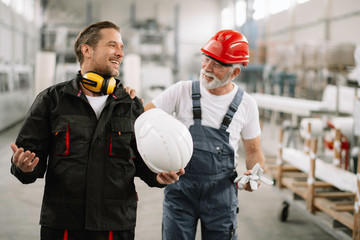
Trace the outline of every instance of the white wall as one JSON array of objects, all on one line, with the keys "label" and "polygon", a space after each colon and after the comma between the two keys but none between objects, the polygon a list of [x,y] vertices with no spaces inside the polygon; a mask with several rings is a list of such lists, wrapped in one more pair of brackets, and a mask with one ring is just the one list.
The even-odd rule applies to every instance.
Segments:
[{"label": "white wall", "polygon": [[[269,41],[297,42],[312,41],[323,42],[327,41],[336,42],[349,42],[357,44],[360,43],[360,29],[357,27],[360,21],[360,0],[311,0],[311,1],[298,5],[292,10],[288,10],[271,16],[265,21],[266,29],[266,39]],[[329,23],[327,26],[325,19],[330,19]]]},{"label": "white wall", "polygon": [[360,45],[360,29],[359,25],[360,21],[360,0],[344,0],[340,1],[332,0],[332,5],[331,12],[332,16],[340,18],[342,15],[348,15],[357,12],[357,15],[349,16],[349,17],[338,20],[332,22],[330,32],[330,39],[334,41],[338,41],[353,42]]}]

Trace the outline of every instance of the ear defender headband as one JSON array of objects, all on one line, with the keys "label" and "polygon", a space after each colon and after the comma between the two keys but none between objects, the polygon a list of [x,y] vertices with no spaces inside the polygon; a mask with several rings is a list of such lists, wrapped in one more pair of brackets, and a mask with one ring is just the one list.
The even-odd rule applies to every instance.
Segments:
[{"label": "ear defender headband", "polygon": [[114,77],[108,76],[103,76],[97,73],[91,71],[87,71],[89,72],[84,73],[81,78],[80,80],[85,88],[92,92],[97,93],[101,93],[104,95],[112,94],[116,86],[116,81]]}]

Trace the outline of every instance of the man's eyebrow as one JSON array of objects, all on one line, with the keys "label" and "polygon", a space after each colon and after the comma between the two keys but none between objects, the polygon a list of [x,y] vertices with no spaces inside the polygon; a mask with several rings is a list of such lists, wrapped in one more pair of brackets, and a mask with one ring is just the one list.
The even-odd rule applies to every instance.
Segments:
[{"label": "man's eyebrow", "polygon": [[118,44],[122,47],[120,48],[124,48],[124,44],[113,40],[110,40],[110,42],[109,40],[107,44],[112,44],[113,43],[117,45]]}]

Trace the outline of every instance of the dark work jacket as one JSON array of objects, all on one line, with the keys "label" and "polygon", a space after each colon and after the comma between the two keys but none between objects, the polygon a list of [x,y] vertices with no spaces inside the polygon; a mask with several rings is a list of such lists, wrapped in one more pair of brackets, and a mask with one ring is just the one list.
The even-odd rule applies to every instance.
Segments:
[{"label": "dark work jacket", "polygon": [[137,151],[134,133],[134,121],[144,110],[139,98],[131,99],[119,83],[113,94],[108,96],[105,108],[98,120],[84,93],[80,90],[78,81],[75,79],[55,85],[41,92],[36,98],[27,115],[16,141],[17,146],[36,153],[40,160],[34,171],[30,173],[24,173],[12,163],[11,173],[17,177],[21,182],[26,184],[34,182],[38,178],[43,178],[46,172],[45,186],[40,221],[41,225],[56,228],[97,230],[96,231],[133,229],[135,227],[137,200],[133,177],[138,176],[150,186],[164,187],[156,182],[156,175],[147,168]]}]

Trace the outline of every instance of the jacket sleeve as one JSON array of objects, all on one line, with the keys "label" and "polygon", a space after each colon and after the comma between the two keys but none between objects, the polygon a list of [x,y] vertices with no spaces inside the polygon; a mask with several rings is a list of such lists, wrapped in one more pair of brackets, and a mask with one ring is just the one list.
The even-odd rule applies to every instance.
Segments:
[{"label": "jacket sleeve", "polygon": [[[159,184],[156,179],[157,175],[157,174],[151,171],[146,165],[139,153],[137,147],[135,137],[131,143],[131,145],[132,149],[136,156],[133,160],[136,167],[136,176],[140,177],[149,187],[157,187],[161,188],[167,186],[165,185]],[[134,113],[135,111],[135,116],[139,116],[140,114],[144,112],[144,110],[142,102],[137,98],[134,99],[135,104]]]},{"label": "jacket sleeve", "polygon": [[35,153],[37,158],[39,156],[39,162],[32,173],[25,173],[20,170],[16,165],[12,163],[12,158],[11,161],[11,173],[23,183],[26,184],[35,182],[37,178],[43,178],[46,170],[48,153],[51,140],[50,127],[49,100],[46,89],[37,96],[26,116],[23,124],[18,135],[15,143],[19,148],[22,147],[25,151],[28,150]]}]

